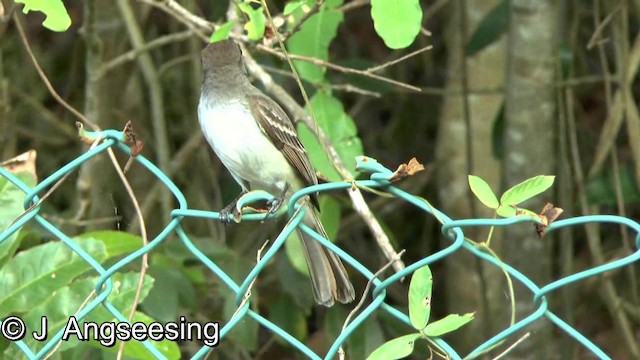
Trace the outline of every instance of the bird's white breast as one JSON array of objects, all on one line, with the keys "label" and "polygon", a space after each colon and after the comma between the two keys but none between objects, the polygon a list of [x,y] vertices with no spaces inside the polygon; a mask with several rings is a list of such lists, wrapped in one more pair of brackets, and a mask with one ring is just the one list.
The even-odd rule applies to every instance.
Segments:
[{"label": "bird's white breast", "polygon": [[263,189],[277,196],[274,192],[282,191],[286,183],[295,181],[295,176],[291,167],[284,156],[271,142],[261,130],[247,106],[238,102],[230,102],[212,105],[201,101],[198,107],[198,117],[205,138],[224,165],[232,174],[237,181],[244,187],[241,180],[248,182],[252,189]]}]

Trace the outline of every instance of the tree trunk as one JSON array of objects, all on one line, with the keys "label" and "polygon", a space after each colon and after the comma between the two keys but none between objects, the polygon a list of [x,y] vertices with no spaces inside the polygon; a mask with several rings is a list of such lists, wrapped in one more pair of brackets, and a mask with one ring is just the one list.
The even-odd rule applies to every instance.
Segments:
[{"label": "tree trunk", "polygon": [[[472,197],[468,185],[468,174],[481,176],[495,189],[499,188],[500,174],[500,162],[492,154],[492,130],[504,99],[502,92],[491,93],[485,90],[504,87],[504,70],[506,41],[503,37],[469,58],[464,58],[464,47],[480,22],[500,0],[470,2],[452,1],[450,8],[451,15],[447,30],[448,63],[446,93],[451,95],[444,98],[440,121],[436,154],[438,174],[438,190],[442,210],[453,218],[492,217],[493,213]],[[503,281],[500,270],[481,261],[466,251],[461,250],[446,259],[446,289],[449,314],[476,311],[476,320],[456,332],[456,336],[451,338],[451,344],[462,356],[489,338],[491,334],[496,333],[493,324],[505,310],[494,305],[500,303],[493,297],[502,297],[501,285]],[[477,241],[485,241],[488,235],[488,228],[478,229],[465,229],[466,236]],[[463,94],[465,87],[468,91],[466,98]],[[449,241],[442,245],[450,245]]]},{"label": "tree trunk", "polygon": [[[556,113],[556,96],[553,84],[556,64],[554,58],[556,48],[557,24],[556,2],[551,0],[530,1],[526,0],[511,0],[510,25],[508,44],[508,56],[503,159],[504,163],[503,172],[505,188],[510,187],[532,176],[554,174],[556,169],[555,135],[557,124],[554,120]],[[541,240],[537,237],[531,224],[527,223],[506,227],[502,245],[502,258],[540,286],[550,281],[552,260],[550,242]],[[550,345],[551,327],[546,321],[538,321],[526,329],[534,334],[531,339],[522,343],[510,355],[514,358],[548,358],[554,351]],[[514,281],[516,313],[517,321],[532,313],[536,308],[532,302],[533,297],[530,291]],[[540,211],[546,202],[552,200],[552,192],[548,192],[522,204],[529,209]],[[509,300],[505,299],[503,303],[507,304]]]}]

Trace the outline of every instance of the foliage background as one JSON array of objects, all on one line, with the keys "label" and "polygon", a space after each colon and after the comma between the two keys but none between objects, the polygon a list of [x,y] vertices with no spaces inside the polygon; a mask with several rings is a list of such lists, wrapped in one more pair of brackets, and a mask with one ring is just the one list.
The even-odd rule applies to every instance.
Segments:
[{"label": "foliage background", "polygon": [[[548,200],[565,209],[565,216],[613,212],[636,219],[640,173],[640,119],[635,102],[635,77],[640,59],[640,39],[637,35],[640,4],[636,1],[497,1],[449,0],[421,1],[423,30],[407,48],[390,50],[374,30],[369,1],[325,1],[325,6],[333,6],[336,36],[325,43],[328,62],[349,68],[364,69],[380,65],[432,44],[433,48],[384,68],[379,74],[421,88],[418,92],[350,72],[332,69],[302,78],[311,97],[323,90],[339,101],[328,108],[347,115],[346,123],[327,122],[325,132],[341,131],[352,118],[365,153],[391,168],[416,156],[429,170],[405,180],[401,187],[424,197],[453,218],[492,217],[469,192],[467,174],[481,175],[495,189],[505,189],[535,174],[556,174],[555,193],[549,192],[526,205],[537,210]],[[60,95],[102,128],[122,128],[129,119],[145,145],[143,154],[162,167],[186,195],[191,207],[220,210],[240,191],[200,136],[196,113],[201,81],[199,53],[204,44],[197,28],[190,28],[152,0],[103,2],[91,0],[66,4],[73,24],[65,33],[55,33],[41,27],[43,16],[35,11],[20,17],[37,60]],[[5,160],[31,148],[38,150],[37,173],[44,178],[88,147],[77,139],[73,116],[55,101],[31,64],[11,16],[19,5],[3,0],[4,13],[0,25],[0,157]],[[551,304],[555,311],[615,358],[639,358],[640,300],[636,266],[561,290]],[[526,225],[493,233],[492,250],[539,284],[626,255],[633,247],[631,236],[615,226],[592,226],[564,232],[540,242]],[[505,297],[506,281],[500,272],[462,253],[432,266],[434,281],[433,315],[476,311],[476,321],[447,338],[462,354],[508,325],[510,300]],[[196,320],[227,319],[233,311],[231,294],[175,241],[169,241],[151,255],[149,273],[156,281],[140,308],[155,319],[167,321],[183,315]],[[106,157],[92,160],[67,179],[44,204],[46,216],[70,234],[109,229],[138,233],[139,228],[130,199]],[[308,280],[294,268],[284,252],[261,276],[253,295],[256,308],[322,353],[335,337],[350,307],[319,309],[312,304]],[[279,231],[277,223],[224,226],[215,222],[189,220],[185,226],[209,255],[237,280],[247,274],[263,241]],[[366,194],[369,205],[397,249],[407,249],[403,259],[408,265],[446,245],[435,220],[416,216],[415,210],[403,203]],[[326,216],[337,215],[334,241],[370,269],[378,269],[386,263],[368,228],[354,212],[346,195],[338,193],[323,201]],[[210,358],[295,358],[288,345],[249,322],[220,345]],[[173,204],[152,177],[134,166],[127,175],[142,206],[148,232],[152,236],[164,227]],[[550,324],[538,322],[533,335],[511,354],[515,358],[582,358],[584,351],[566,336],[556,336]],[[386,339],[406,333],[407,329],[382,315],[367,321],[346,348],[353,358],[363,358]],[[251,54],[301,105],[305,103],[286,63],[261,48],[250,47]],[[179,3],[192,13],[219,25],[226,21],[228,2],[187,0]],[[54,239],[36,226],[26,229],[21,250]],[[398,284],[388,290],[391,304],[406,308],[407,284]],[[532,300],[523,289],[515,288],[518,317],[529,313]],[[308,54],[310,42],[288,43],[293,53]],[[182,343],[180,349],[185,357],[199,348],[197,343]],[[268,2],[274,16],[284,10],[284,1]],[[476,242],[487,238],[486,230],[469,234]],[[357,290],[363,290],[366,279],[352,276]]]}]

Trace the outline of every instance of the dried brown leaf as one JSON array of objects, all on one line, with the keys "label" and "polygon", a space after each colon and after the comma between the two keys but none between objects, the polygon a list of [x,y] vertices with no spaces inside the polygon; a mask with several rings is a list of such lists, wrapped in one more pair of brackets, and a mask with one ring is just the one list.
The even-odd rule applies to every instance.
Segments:
[{"label": "dried brown leaf", "polygon": [[407,164],[401,164],[391,177],[388,180],[393,182],[397,181],[408,176],[411,176],[421,171],[426,170],[423,164],[419,163],[415,157],[412,157]]},{"label": "dried brown leaf", "polygon": [[33,178],[37,179],[36,166],[35,166],[37,154],[36,150],[30,150],[15,157],[2,162],[0,165],[8,171],[14,174],[17,173],[21,173],[25,172],[33,176]]},{"label": "dried brown leaf", "polygon": [[136,157],[142,150],[144,146],[143,141],[139,139],[133,128],[131,121],[128,121],[125,126],[123,132],[125,137],[125,141],[131,149],[131,156]]},{"label": "dried brown leaf", "polygon": [[537,235],[541,238],[544,236],[548,227],[552,223],[561,215],[564,210],[561,208],[556,207],[551,203],[547,203],[543,208],[539,216],[541,223],[535,223],[534,228]]}]

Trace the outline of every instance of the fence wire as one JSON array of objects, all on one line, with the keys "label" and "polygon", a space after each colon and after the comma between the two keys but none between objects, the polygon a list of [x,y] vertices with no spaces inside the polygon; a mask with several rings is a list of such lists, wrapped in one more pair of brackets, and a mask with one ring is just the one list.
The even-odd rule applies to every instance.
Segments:
[{"label": "fence wire", "polygon": [[[466,241],[464,231],[465,227],[492,226],[507,226],[515,223],[536,221],[533,217],[523,216],[501,219],[476,219],[454,220],[431,206],[427,201],[393,186],[389,180],[393,172],[370,158],[358,159],[358,170],[370,174],[370,179],[355,182],[360,186],[381,189],[413,205],[419,210],[436,217],[442,224],[442,234],[451,241],[449,246],[416,262],[382,281],[374,277],[373,273],[346,252],[301,223],[305,210],[294,212],[294,204],[302,197],[310,193],[351,188],[352,182],[338,182],[322,184],[303,189],[294,194],[289,203],[289,215],[293,217],[242,283],[235,282],[227,273],[200,251],[181,226],[183,220],[190,217],[220,220],[220,213],[190,209],[183,193],[159,168],[140,154],[134,159],[155,175],[175,197],[178,207],[171,212],[169,224],[149,243],[126,256],[108,268],[104,267],[76,242],[40,214],[39,196],[64,176],[78,168],[81,164],[113,147],[117,148],[130,155],[130,149],[125,143],[123,132],[108,130],[97,133],[85,132],[86,137],[101,138],[102,142],[67,164],[32,188],[0,166],[0,175],[26,193],[25,214],[0,234],[0,244],[30,221],[34,221],[63,242],[101,275],[95,285],[96,296],[74,316],[80,321],[97,308],[103,307],[122,323],[129,320],[106,298],[114,291],[113,275],[155,248],[173,234],[177,235],[187,249],[205,265],[235,293],[238,312],[219,330],[220,341],[242,320],[250,318],[279,336],[310,359],[331,359],[336,356],[340,347],[365,320],[376,312],[384,311],[411,327],[408,315],[385,303],[387,287],[421,267],[438,261],[457,251],[467,251],[506,272],[530,290],[536,310],[491,338],[463,357],[472,357],[496,345],[537,320],[546,318],[600,359],[610,358],[603,350],[550,310],[546,296],[551,292],[572,283],[637,262],[640,256],[640,224],[625,217],[606,215],[581,216],[554,222],[548,227],[547,232],[570,226],[589,223],[616,223],[630,228],[637,234],[635,239],[636,251],[620,259],[588,269],[541,286],[535,283],[519,271]],[[251,309],[251,298],[243,302],[245,292],[295,228],[300,227],[332,251],[368,279],[373,279],[372,300],[335,339],[327,353],[322,356],[259,313]],[[29,359],[41,359],[56,348],[63,335],[62,328],[36,352],[23,340],[14,342]],[[435,342],[454,359],[463,358],[445,341],[436,337]],[[252,192],[241,200],[249,203],[258,199],[270,199],[269,193]],[[147,339],[141,343],[157,358],[165,359],[164,355]],[[205,345],[191,358],[202,359],[212,349]],[[264,220],[264,214],[249,214],[241,216],[243,220]],[[3,321],[11,314],[0,314]]]}]

